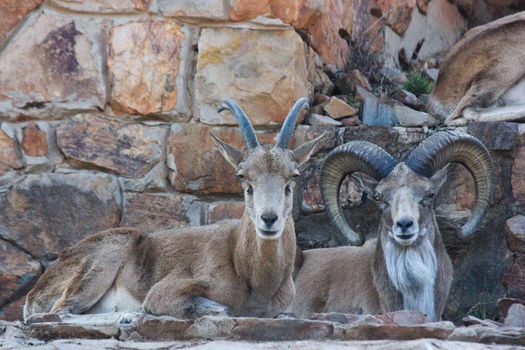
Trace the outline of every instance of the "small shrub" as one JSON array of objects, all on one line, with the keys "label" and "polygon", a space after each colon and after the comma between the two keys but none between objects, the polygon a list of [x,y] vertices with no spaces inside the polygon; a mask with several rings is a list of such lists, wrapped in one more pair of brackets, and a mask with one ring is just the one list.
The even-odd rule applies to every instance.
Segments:
[{"label": "small shrub", "polygon": [[403,88],[408,91],[418,96],[424,94],[429,94],[431,91],[433,86],[433,82],[429,79],[424,76],[420,73],[416,72],[412,72],[409,76],[407,81],[403,84]]}]

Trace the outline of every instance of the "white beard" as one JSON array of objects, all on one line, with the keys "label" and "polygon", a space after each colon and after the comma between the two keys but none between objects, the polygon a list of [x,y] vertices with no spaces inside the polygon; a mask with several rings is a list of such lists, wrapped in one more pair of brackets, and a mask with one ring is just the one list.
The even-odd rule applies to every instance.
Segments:
[{"label": "white beard", "polygon": [[421,243],[416,246],[402,247],[393,243],[389,238],[383,246],[387,271],[391,281],[396,289],[402,294],[404,309],[421,311],[425,314],[432,320],[436,320],[434,287],[437,271],[437,258],[433,247],[427,237],[424,237]]}]

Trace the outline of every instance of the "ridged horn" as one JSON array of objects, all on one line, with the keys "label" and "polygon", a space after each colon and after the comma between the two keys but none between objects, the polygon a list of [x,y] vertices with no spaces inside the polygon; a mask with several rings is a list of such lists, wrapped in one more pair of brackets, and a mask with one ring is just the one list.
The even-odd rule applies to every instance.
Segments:
[{"label": "ridged horn", "polygon": [[253,127],[247,116],[237,102],[229,98],[222,101],[217,110],[219,113],[225,110],[230,111],[240,128],[247,148],[251,149],[259,146],[260,144],[258,140]]},{"label": "ridged horn", "polygon": [[289,146],[295,126],[297,118],[302,108],[306,107],[308,104],[308,100],[304,97],[297,100],[292,107],[287,116],[282,126],[277,143],[277,146],[287,149]]},{"label": "ridged horn", "polygon": [[344,215],[341,204],[339,200],[339,193],[341,184],[346,176],[355,172],[361,172],[370,176],[379,181],[388,175],[397,164],[398,162],[384,150],[378,146],[366,141],[351,141],[336,148],[327,155],[323,163],[320,176],[320,181],[321,191],[323,198],[329,217],[345,239],[352,245],[362,245],[364,242],[364,238],[356,232],[352,230]]},{"label": "ridged horn", "polygon": [[455,131],[446,131],[437,133],[423,141],[410,155],[404,163],[417,173],[430,178],[437,171],[452,162],[459,163],[466,167],[474,179],[476,191],[476,198],[471,215],[465,224],[458,230],[458,234],[461,238],[465,238],[473,234],[479,225],[491,201],[493,194],[493,168],[490,153],[482,143],[476,138],[463,132]]}]

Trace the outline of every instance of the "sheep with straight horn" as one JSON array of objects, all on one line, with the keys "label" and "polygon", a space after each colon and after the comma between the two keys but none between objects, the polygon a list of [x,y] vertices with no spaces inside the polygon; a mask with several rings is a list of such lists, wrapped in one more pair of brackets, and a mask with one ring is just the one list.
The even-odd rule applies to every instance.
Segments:
[{"label": "sheep with straight horn", "polygon": [[[336,148],[327,155],[321,171],[321,190],[329,216],[334,224],[352,245],[363,245],[364,238],[349,228],[339,201],[339,191],[344,177],[352,174],[381,210],[378,238],[370,241],[361,247],[345,247],[304,250],[304,261],[295,278],[297,294],[288,311],[301,316],[322,312],[365,313],[374,314],[406,309],[419,310],[433,320],[441,319],[449,292],[453,271],[450,259],[446,252],[433,210],[434,197],[446,179],[447,165],[452,162],[463,164],[473,177],[476,185],[476,200],[470,217],[458,232],[460,237],[467,238],[476,230],[490,202],[493,190],[493,173],[490,155],[482,143],[470,135],[456,131],[437,133],[423,141],[410,155],[405,162],[398,162],[380,147],[366,141],[352,141]],[[357,176],[356,172],[364,173],[369,177]]]},{"label": "sheep with straight horn", "polygon": [[48,268],[27,296],[24,312],[25,320],[38,313],[58,313],[67,318],[73,318],[72,314],[105,314],[109,319],[117,311],[127,321],[139,312],[193,319],[202,315],[275,316],[285,310],[296,292],[292,278],[296,248],[296,238],[293,219],[291,215],[294,180],[299,174],[299,166],[308,159],[323,135],[293,150],[288,149],[298,115],[307,102],[303,97],[294,104],[283,125],[276,145],[261,145],[248,118],[234,100],[226,99],[218,110],[229,110],[239,125],[247,148],[242,152],[211,134],[223,157],[235,168],[244,190],[245,210],[242,219],[225,221],[212,225],[182,228],[156,233],[143,233],[131,228],[113,229],[90,236],[62,252],[57,262]]}]

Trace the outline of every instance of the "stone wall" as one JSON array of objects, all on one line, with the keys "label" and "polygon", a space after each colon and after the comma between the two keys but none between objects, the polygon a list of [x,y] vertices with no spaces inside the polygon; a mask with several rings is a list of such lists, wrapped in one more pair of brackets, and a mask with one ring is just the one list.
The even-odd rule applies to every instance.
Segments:
[{"label": "stone wall", "polygon": [[[237,98],[253,121],[262,142],[271,142],[292,103],[302,95],[314,100],[319,93],[330,93],[333,84],[325,73],[346,66],[350,50],[344,35],[381,34],[370,39],[378,50],[388,52],[383,39],[393,31],[402,44],[414,15],[429,21],[434,8],[446,8],[456,16],[457,27],[443,26],[424,35],[439,37],[442,29],[457,39],[465,27],[465,20],[455,7],[442,0],[423,1],[392,18],[374,10],[389,7],[382,2],[330,0],[308,1],[150,0],[48,0],[6,0],[0,7],[0,318],[18,319],[25,294],[62,249],[97,231],[122,226],[132,226],[148,230],[158,230],[186,225],[201,225],[243,215],[241,190],[232,170],[214,147],[209,136],[210,131],[236,146],[242,146],[241,136],[230,115],[214,111],[223,97]],[[495,300],[507,291],[511,297],[525,298],[525,275],[520,271],[525,258],[516,258],[513,275],[522,279],[508,278],[503,286],[503,276],[514,260],[504,241],[504,221],[517,213],[525,214],[525,139],[515,123],[486,126],[477,125],[468,130],[489,145],[495,156],[499,180],[497,196],[483,232],[470,242],[459,242],[447,233],[450,251],[456,267],[456,279],[448,314],[451,319],[478,306],[492,312]],[[318,189],[319,160],[333,147],[349,140],[364,139],[377,143],[401,158],[431,132],[426,128],[323,127],[306,125],[304,120],[295,133],[294,144],[301,144],[328,129],[331,137],[305,168],[297,189],[294,213],[301,247],[308,248],[340,244],[337,234],[328,224]],[[459,168],[453,174],[440,205],[442,228],[451,232],[465,216],[472,199],[473,184]],[[377,214],[350,183],[348,207],[358,229],[374,232]],[[452,39],[439,48],[446,49],[456,39]],[[382,18],[377,28],[373,26],[378,16]]]}]

